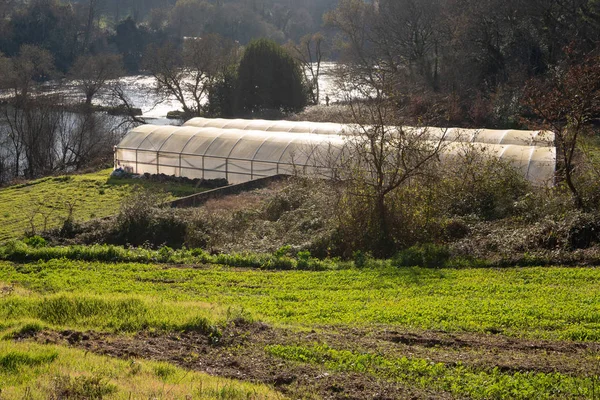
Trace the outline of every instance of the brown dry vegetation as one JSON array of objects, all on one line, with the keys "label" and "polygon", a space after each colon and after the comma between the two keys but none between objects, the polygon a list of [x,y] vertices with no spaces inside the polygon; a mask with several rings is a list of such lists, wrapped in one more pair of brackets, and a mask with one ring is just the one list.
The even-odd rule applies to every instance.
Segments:
[{"label": "brown dry vegetation", "polygon": [[[433,244],[450,256],[471,262],[477,260],[496,265],[597,264],[600,252],[600,216],[594,209],[578,211],[563,188],[545,189],[532,187],[502,162],[477,157],[449,167],[433,169],[430,174],[413,179],[393,192],[386,201],[391,241],[384,254],[390,256],[414,246]],[[49,232],[47,237],[60,244],[84,244],[101,243],[199,248],[215,253],[246,252],[271,253],[284,246],[291,246],[292,254],[307,250],[314,256],[353,258],[358,250],[366,255],[382,253],[373,239],[377,233],[377,224],[373,222],[370,199],[356,195],[356,187],[349,191],[343,183],[333,184],[318,180],[293,178],[265,188],[210,200],[198,208],[174,209],[154,206],[156,195],[141,191],[123,203],[120,213],[113,217],[75,225],[67,236],[59,231]],[[434,257],[433,263],[439,266],[446,260]]]},{"label": "brown dry vegetation", "polygon": [[[408,398],[454,398],[449,393],[400,384],[368,374],[328,370],[324,364],[318,365],[302,363],[276,358],[264,350],[271,345],[306,346],[325,344],[332,348],[362,353],[381,354],[390,359],[405,357],[422,359],[451,366],[459,363],[468,367],[489,370],[496,368],[504,373],[560,373],[582,377],[598,372],[597,355],[600,351],[598,343],[554,342],[521,339],[490,335],[390,329],[383,326],[366,329],[321,326],[315,330],[303,331],[285,328],[277,328],[261,323],[251,323],[237,319],[224,330],[221,343],[215,345],[204,335],[193,333],[180,333],[160,334],[141,332],[131,337],[118,336],[93,332],[62,331],[42,331],[30,338],[41,343],[64,344],[79,347],[91,352],[123,358],[142,358],[173,363],[182,367],[224,377],[270,384],[283,393],[294,398],[362,399],[369,398],[387,399]],[[30,339],[26,334],[18,340]]]}]

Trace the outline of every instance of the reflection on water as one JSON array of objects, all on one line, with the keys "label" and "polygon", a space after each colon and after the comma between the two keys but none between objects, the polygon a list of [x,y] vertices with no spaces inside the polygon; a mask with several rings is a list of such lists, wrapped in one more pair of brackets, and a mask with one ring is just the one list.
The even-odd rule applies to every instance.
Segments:
[{"label": "reflection on water", "polygon": [[[155,85],[155,79],[150,76],[139,75],[123,77],[116,80],[121,86],[126,96],[134,107],[142,110],[142,116],[152,124],[179,124],[178,120],[170,120],[166,118],[168,111],[181,110],[181,104],[172,96],[165,98],[154,91]],[[321,71],[319,79],[320,93],[320,103],[325,104],[326,95],[333,102],[346,100],[348,93],[341,91],[337,88],[333,74],[336,64],[332,62],[321,63]],[[46,94],[61,94],[69,104],[85,101],[85,97],[75,81],[64,81],[59,84],[55,82],[50,82],[43,85],[41,91]],[[105,89],[97,94],[94,100],[94,105],[107,106],[115,106],[119,104],[111,94],[109,90]]]}]

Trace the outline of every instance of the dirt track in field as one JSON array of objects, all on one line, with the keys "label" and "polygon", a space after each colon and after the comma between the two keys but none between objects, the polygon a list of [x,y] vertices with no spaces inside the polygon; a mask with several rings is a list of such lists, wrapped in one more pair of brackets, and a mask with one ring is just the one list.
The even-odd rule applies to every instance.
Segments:
[{"label": "dirt track in field", "polygon": [[262,323],[247,323],[239,322],[224,329],[222,338],[216,344],[200,333],[154,333],[142,332],[132,337],[92,332],[48,331],[38,332],[32,339],[42,343],[66,344],[102,354],[123,358],[139,358],[171,362],[185,368],[206,372],[213,375],[270,384],[284,394],[292,398],[357,399],[440,399],[453,397],[448,393],[403,386],[366,374],[327,371],[322,366],[296,363],[273,357],[265,352],[265,346],[274,344],[289,345],[324,343],[335,349],[382,354],[389,358],[404,357],[421,358],[453,365],[459,362],[465,365],[483,368],[497,367],[504,372],[520,371],[553,372],[584,376],[599,373],[600,343],[552,342],[509,338],[497,335],[453,334],[438,332],[408,332],[373,328],[369,330],[323,326],[316,331],[301,331],[272,327]]}]

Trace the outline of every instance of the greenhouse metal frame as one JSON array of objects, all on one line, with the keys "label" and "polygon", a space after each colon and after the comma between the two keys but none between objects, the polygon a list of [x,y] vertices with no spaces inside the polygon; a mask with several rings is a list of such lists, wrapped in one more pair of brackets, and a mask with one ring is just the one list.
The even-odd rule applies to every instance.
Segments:
[{"label": "greenhouse metal frame", "polygon": [[[235,120],[197,118],[189,121],[182,127],[143,125],[131,130],[115,148],[115,168],[121,167],[136,174],[150,173],[209,179],[225,178],[229,183],[240,183],[272,175],[301,173],[333,178],[337,168],[343,168],[340,162],[352,156],[347,150],[356,130],[354,126],[337,124],[287,121]],[[444,161],[463,151],[465,145],[508,161],[518,169],[524,177],[537,185],[552,185],[554,176],[556,156],[552,132],[538,131],[511,131],[422,128],[403,128],[422,134],[423,139],[436,143],[442,140],[447,142],[440,157]]]},{"label": "greenhouse metal frame", "polygon": [[340,155],[344,147],[344,140],[338,136],[305,134],[283,134],[279,132],[271,132],[228,130],[213,128],[180,127],[143,125],[129,132],[116,148],[115,155],[115,165],[135,173],[163,174],[207,179],[226,178],[231,184],[279,174],[312,173],[329,176],[328,170],[317,163],[317,153],[329,156],[333,154]]}]

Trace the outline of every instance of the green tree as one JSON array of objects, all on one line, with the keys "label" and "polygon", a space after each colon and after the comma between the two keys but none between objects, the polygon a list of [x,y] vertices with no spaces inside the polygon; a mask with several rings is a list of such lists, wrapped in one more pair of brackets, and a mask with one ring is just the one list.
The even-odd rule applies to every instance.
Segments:
[{"label": "green tree", "polygon": [[144,37],[144,32],[140,30],[132,18],[128,18],[118,24],[116,28],[116,34],[113,39],[117,47],[119,52],[122,56],[124,65],[127,71],[131,73],[138,72],[144,49],[146,45],[146,41]]},{"label": "green tree", "polygon": [[284,111],[297,111],[306,106],[308,93],[300,66],[289,54],[273,41],[265,39],[260,39],[251,42],[246,48],[238,69],[238,100],[237,104],[240,111],[247,112],[254,112],[266,109],[274,109]]},{"label": "green tree", "polygon": [[14,46],[14,50],[19,49],[26,45],[34,46],[45,49],[51,53],[57,69],[61,72],[67,71],[72,64],[80,47],[78,40],[79,34],[78,30],[80,23],[71,6],[58,1],[43,1],[39,0],[30,2],[28,6],[21,12],[15,13],[11,18]]}]

